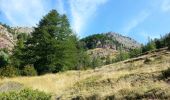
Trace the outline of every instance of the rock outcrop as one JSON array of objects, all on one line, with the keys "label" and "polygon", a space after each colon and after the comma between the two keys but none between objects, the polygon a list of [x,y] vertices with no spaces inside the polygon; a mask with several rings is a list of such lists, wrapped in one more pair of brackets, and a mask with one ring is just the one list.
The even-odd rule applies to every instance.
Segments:
[{"label": "rock outcrop", "polygon": [[111,32],[108,33],[106,33],[107,36],[112,38],[119,42],[121,44],[125,47],[131,49],[136,48],[140,48],[141,46],[142,45],[133,39],[129,37],[125,36],[122,35],[117,33]]},{"label": "rock outcrop", "polygon": [[10,50],[12,50],[13,46],[14,48],[15,41],[12,34],[8,32],[7,28],[3,27],[5,26],[0,25],[0,49],[2,49],[6,48]]},{"label": "rock outcrop", "polygon": [[13,29],[15,33],[24,33],[31,34],[34,30],[34,28],[32,27],[12,27],[12,29]]}]

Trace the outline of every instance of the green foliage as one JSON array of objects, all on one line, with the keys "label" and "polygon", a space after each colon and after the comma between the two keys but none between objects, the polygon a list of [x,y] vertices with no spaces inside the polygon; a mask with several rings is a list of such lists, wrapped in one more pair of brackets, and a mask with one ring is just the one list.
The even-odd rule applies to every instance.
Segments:
[{"label": "green foliage", "polygon": [[157,49],[165,47],[169,47],[170,45],[170,33],[166,34],[166,35],[162,37],[162,35],[160,39],[154,39],[154,43],[155,43]]},{"label": "green foliage", "polygon": [[91,64],[91,66],[94,70],[97,66],[98,67],[103,65],[102,60],[98,57],[94,58],[93,57]]},{"label": "green foliage", "polygon": [[14,64],[21,69],[26,65],[30,65],[29,64],[33,65],[36,70],[37,70],[38,74],[41,74],[55,72],[73,69],[75,69],[76,66],[75,66],[78,62],[78,50],[76,44],[77,40],[76,36],[72,33],[67,17],[64,15],[59,15],[59,14],[56,10],[52,10],[40,21],[38,26],[32,34],[32,36],[28,38],[26,42],[24,42],[24,34],[19,37],[16,49],[14,50],[13,61],[13,62],[17,62]]},{"label": "green foliage", "polygon": [[7,67],[2,67],[0,70],[0,76],[5,77],[12,77],[20,75],[19,74],[19,70],[17,68],[10,66],[5,66]]},{"label": "green foliage", "polygon": [[26,40],[31,36],[27,33],[18,33],[17,38],[18,40],[22,40],[21,39],[25,41]]},{"label": "green foliage", "polygon": [[10,92],[4,93],[0,93],[0,100],[51,100],[51,95],[49,94],[47,94],[43,92],[37,91],[39,90],[24,89],[25,90],[17,91]]},{"label": "green foliage", "polygon": [[169,33],[164,37],[165,39],[164,38],[165,44],[168,48],[170,51],[170,33]]},{"label": "green foliage", "polygon": [[170,33],[166,34],[166,35],[162,37],[162,35],[160,39],[149,40],[149,41],[146,45],[142,47],[142,51],[143,53],[148,51],[152,51],[153,50],[162,48],[166,47],[170,48]]},{"label": "green foliage", "polygon": [[26,65],[26,62],[24,62],[25,56],[24,54],[28,52],[25,52],[25,45],[24,44],[28,37],[29,36],[24,33],[20,33],[17,38],[18,40],[16,44],[16,45],[13,50],[13,54],[10,59],[11,59],[11,65],[12,65],[18,68],[22,69],[22,67]]},{"label": "green foliage", "polygon": [[119,42],[110,37],[105,34],[95,34],[90,36],[89,36],[80,40],[82,43],[83,41],[84,47],[84,48],[89,49],[93,49],[99,47],[103,47],[105,45],[116,45],[117,48],[121,45],[118,43]]},{"label": "green foliage", "polygon": [[161,38],[159,39],[155,39],[154,41],[157,49],[159,49],[165,47],[164,40],[165,39]]},{"label": "green foliage", "polygon": [[108,55],[106,58],[105,64],[107,65],[112,63],[110,56]]},{"label": "green foliage", "polygon": [[142,47],[142,52],[144,52],[151,51],[156,49],[156,45],[154,41],[150,40],[146,45]]},{"label": "green foliage", "polygon": [[130,58],[136,57],[140,55],[142,53],[142,49],[140,48],[135,48],[137,49],[133,49],[129,51],[129,54]]},{"label": "green foliage", "polygon": [[170,76],[170,68],[169,68],[166,70],[162,71],[162,74],[164,78],[169,78]]},{"label": "green foliage", "polygon": [[9,61],[9,57],[8,53],[3,50],[1,50],[0,53],[0,68],[8,65]]},{"label": "green foliage", "polygon": [[115,56],[117,57],[113,59],[113,62],[117,62],[125,60],[129,58],[130,58],[129,53],[127,53],[127,52],[120,49],[119,52],[119,54]]},{"label": "green foliage", "polygon": [[87,69],[92,66],[89,64],[91,63],[90,59],[91,60],[89,56],[88,54],[87,56],[87,53],[83,51],[81,53],[80,51],[78,58],[78,62],[77,69]]},{"label": "green foliage", "polygon": [[80,70],[81,69],[88,69],[91,65],[90,66],[91,61],[90,57],[87,53],[83,47],[83,42],[78,41],[77,44],[78,54],[77,58],[78,56],[78,61],[76,69]]},{"label": "green foliage", "polygon": [[25,69],[23,69],[21,74],[24,76],[33,76],[37,75],[37,72],[33,66],[29,65],[28,65],[23,68]]},{"label": "green foliage", "polygon": [[78,54],[79,50],[78,50],[76,42],[78,41],[75,35],[71,35],[73,36],[68,36],[68,40],[63,41],[64,43],[65,44],[61,44],[62,49],[63,48],[62,52],[63,50],[63,58],[59,57],[58,59],[64,60],[62,61],[63,62],[59,64],[63,66],[62,69],[62,70],[66,71],[64,70],[71,70],[76,69],[76,66],[78,62]]}]

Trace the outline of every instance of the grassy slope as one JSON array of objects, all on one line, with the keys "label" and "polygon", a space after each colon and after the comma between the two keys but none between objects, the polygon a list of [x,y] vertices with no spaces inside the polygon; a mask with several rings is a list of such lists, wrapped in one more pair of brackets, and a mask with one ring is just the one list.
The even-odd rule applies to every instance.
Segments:
[{"label": "grassy slope", "polygon": [[[165,97],[170,98],[170,84],[169,84],[161,78],[161,71],[166,70],[169,66],[170,68],[170,52],[165,50],[160,51],[141,56],[141,57],[109,65],[93,70],[81,71],[71,71],[55,74],[50,74],[42,76],[30,77],[22,77],[12,78],[0,79],[0,84],[11,81],[20,82],[18,83],[24,84],[25,87],[29,87],[35,89],[37,89],[54,94],[55,97],[57,97],[68,100],[69,99],[79,97],[79,99],[82,98],[102,98],[102,99],[106,98],[110,98],[110,100],[112,100],[111,98],[121,99],[124,98],[128,99],[128,98],[132,99],[141,98],[155,98],[160,99]],[[146,57],[150,59],[150,61],[146,62],[145,61]]]}]

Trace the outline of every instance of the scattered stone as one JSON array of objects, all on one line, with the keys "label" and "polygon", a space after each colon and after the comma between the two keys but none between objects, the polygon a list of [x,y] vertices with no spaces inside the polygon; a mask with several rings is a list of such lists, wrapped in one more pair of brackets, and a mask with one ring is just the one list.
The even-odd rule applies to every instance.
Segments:
[{"label": "scattered stone", "polygon": [[13,91],[19,90],[23,88],[23,85],[19,83],[15,82],[5,82],[7,83],[3,83],[0,87],[0,92],[4,92]]}]

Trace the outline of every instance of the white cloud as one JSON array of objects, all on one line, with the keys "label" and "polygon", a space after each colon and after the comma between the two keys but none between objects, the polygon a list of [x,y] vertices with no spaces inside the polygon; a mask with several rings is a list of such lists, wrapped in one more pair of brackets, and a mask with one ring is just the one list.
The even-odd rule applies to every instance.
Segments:
[{"label": "white cloud", "polygon": [[149,17],[150,13],[145,11],[141,11],[143,12],[139,13],[139,15],[138,15],[127,23],[124,27],[123,29],[124,33],[128,34],[131,30],[138,26],[138,25],[144,21],[146,20],[144,19],[147,19]]},{"label": "white cloud", "polygon": [[[69,13],[65,10],[69,11],[67,7],[67,10],[65,4],[64,6],[65,1],[61,0],[48,1],[46,0],[0,0],[0,9],[12,26],[35,26],[44,15],[51,9],[57,9],[60,14],[67,14]],[[70,5],[71,21],[71,25],[73,29],[76,33],[81,33],[85,28],[87,23],[95,14],[97,10],[101,5],[106,3],[108,0],[68,0],[69,7]],[[51,5],[50,2],[54,3],[54,6]]]},{"label": "white cloud", "polygon": [[166,12],[170,11],[170,0],[163,0],[161,6],[161,10],[165,12]]},{"label": "white cloud", "polygon": [[100,5],[104,4],[109,0],[70,0],[69,2],[71,10],[72,21],[71,24],[73,28],[74,31],[80,35],[80,34],[86,26],[87,22],[87,20],[88,22],[90,18],[93,17],[96,12],[96,11]]},{"label": "white cloud", "polygon": [[2,12],[13,26],[33,26],[34,24],[34,27],[37,22],[38,24],[39,19],[45,14],[45,10],[43,6],[42,0],[0,0],[0,9]]},{"label": "white cloud", "polygon": [[[53,1],[49,0],[50,1],[46,0],[0,0],[0,10],[5,16],[12,26],[35,26],[39,21],[42,17],[43,16],[47,13],[48,13],[49,10],[53,9],[57,9],[59,13],[63,14],[67,12],[66,11],[64,8],[64,2],[61,0],[57,0]],[[50,2],[54,3],[54,6],[51,5]]]}]

